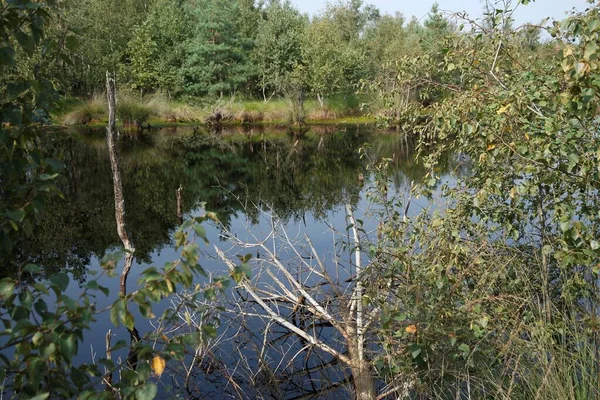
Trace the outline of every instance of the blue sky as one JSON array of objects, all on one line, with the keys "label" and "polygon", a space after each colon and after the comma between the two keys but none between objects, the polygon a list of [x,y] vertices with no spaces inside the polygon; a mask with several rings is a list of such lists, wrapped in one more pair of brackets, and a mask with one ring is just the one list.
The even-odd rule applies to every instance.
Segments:
[{"label": "blue sky", "polygon": [[[562,19],[566,16],[565,11],[570,10],[574,8],[578,10],[583,11],[589,4],[584,0],[537,0],[525,6],[519,5],[514,13],[515,23],[516,26],[529,22],[535,23],[539,22],[546,17],[551,17],[558,20]],[[418,18],[424,17],[428,12],[435,0],[363,0],[364,3],[372,4],[379,8],[382,12],[393,14],[397,11],[401,12],[407,19],[414,15]],[[467,11],[471,17],[477,17],[481,16],[485,0],[438,0],[441,10],[456,12],[459,11]],[[325,8],[326,0],[290,0],[300,11],[308,13],[312,15]],[[513,0],[512,3],[517,3],[517,0]]]}]

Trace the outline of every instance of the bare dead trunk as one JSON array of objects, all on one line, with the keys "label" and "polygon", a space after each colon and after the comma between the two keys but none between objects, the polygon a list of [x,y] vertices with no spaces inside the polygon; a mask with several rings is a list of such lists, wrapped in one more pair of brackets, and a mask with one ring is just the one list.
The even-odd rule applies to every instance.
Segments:
[{"label": "bare dead trunk", "polygon": [[112,173],[114,190],[115,216],[117,228],[117,232],[127,253],[125,256],[125,262],[120,281],[120,290],[121,294],[125,295],[127,278],[130,271],[133,260],[133,254],[135,250],[128,235],[124,218],[125,214],[125,207],[118,154],[116,143],[117,132],[116,125],[116,97],[115,80],[113,76],[107,72],[107,89],[109,122],[107,128],[107,142]]},{"label": "bare dead trunk", "polygon": [[[107,129],[107,144],[108,148],[113,180],[114,197],[115,207],[115,216],[117,228],[117,232],[126,251],[123,270],[120,279],[120,295],[125,296],[127,292],[127,279],[131,269],[135,250],[127,232],[124,216],[125,216],[125,205],[120,170],[118,151],[116,144],[117,131],[116,126],[116,95],[115,80],[114,76],[107,72],[107,90],[109,118]],[[128,363],[134,370],[137,363],[137,352],[131,349],[128,356]],[[135,327],[129,331],[132,346],[140,340],[140,336]]]},{"label": "bare dead trunk", "polygon": [[[112,353],[111,342],[112,332],[109,328],[105,338],[106,346],[106,360],[112,360]],[[114,390],[112,384],[112,380],[113,376],[111,371],[105,366],[105,376],[104,380],[106,388],[106,390],[111,392]]]}]

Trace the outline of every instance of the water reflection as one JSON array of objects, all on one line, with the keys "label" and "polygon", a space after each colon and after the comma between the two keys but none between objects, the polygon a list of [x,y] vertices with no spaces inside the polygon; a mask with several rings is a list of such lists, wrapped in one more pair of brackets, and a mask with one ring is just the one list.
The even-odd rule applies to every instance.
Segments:
[{"label": "water reflection", "polygon": [[[130,282],[135,282],[140,270],[150,263],[160,265],[175,258],[172,235],[178,223],[176,190],[183,186],[183,212],[194,215],[201,206],[217,213],[225,229],[236,233],[241,239],[250,233],[259,237],[272,228],[261,212],[266,210],[275,215],[292,231],[318,233],[328,229],[324,221],[344,232],[346,224],[342,209],[345,204],[364,205],[364,192],[369,185],[368,162],[389,158],[393,185],[389,193],[402,193],[411,182],[420,182],[426,174],[425,168],[413,161],[414,143],[405,137],[356,126],[340,127],[327,126],[312,128],[300,134],[280,129],[255,127],[210,133],[195,127],[154,129],[138,137],[126,137],[120,144],[121,170],[127,213],[125,217],[135,248],[136,261]],[[88,269],[107,252],[121,245],[115,226],[112,177],[103,129],[57,133],[47,146],[66,164],[65,179],[60,183],[64,198],[51,201],[34,229],[35,234],[16,243],[13,250],[19,262],[34,262],[50,273],[68,269],[81,281],[85,280]],[[262,391],[270,391],[273,398],[282,393],[304,396],[311,391],[321,391],[330,383],[332,391],[346,383],[349,375],[330,357],[324,357],[312,352],[296,357],[300,362],[279,370],[265,363],[264,375],[248,376],[245,382],[257,396]],[[210,365],[202,365],[195,371],[196,395],[204,398],[211,390],[218,399],[230,388],[225,374],[218,374],[215,366],[228,367],[238,362],[240,353],[248,361],[250,369],[256,365],[256,344],[267,337],[256,333],[265,329],[260,320],[245,320],[232,338],[232,343],[215,350]],[[285,330],[278,329],[268,336],[269,346],[298,350],[303,344],[290,337]],[[86,340],[99,349],[110,322],[98,320],[99,330],[90,333]],[[341,341],[327,325],[312,324],[309,329],[318,330],[318,336],[331,343]],[[331,235],[313,239],[318,252],[335,252]],[[204,268],[215,272],[223,266],[208,257]],[[346,282],[349,276],[341,276],[336,272],[336,282]],[[453,163],[451,157],[442,167],[441,174]],[[308,323],[297,314],[297,325]],[[212,242],[218,235],[209,230]],[[357,150],[365,146],[364,158]],[[377,221],[364,221],[374,226]],[[235,319],[230,322],[230,327],[237,323]]]},{"label": "water reflection", "polygon": [[[324,218],[327,212],[347,203],[354,204],[364,185],[367,160],[359,156],[358,148],[369,142],[368,155],[374,160],[386,157],[392,159],[397,183],[421,179],[425,170],[412,161],[413,145],[405,138],[383,133],[375,134],[370,128],[346,127],[315,127],[300,136],[287,133],[284,129],[255,128],[211,134],[192,127],[154,130],[137,139],[125,138],[120,149],[125,200],[127,204],[127,223],[136,247],[136,262],[149,264],[153,252],[171,244],[171,234],[177,224],[176,205],[176,189],[183,185],[183,209],[188,213],[204,203],[207,209],[217,212],[224,225],[228,227],[232,218],[241,215],[257,223],[258,209],[248,205],[269,206],[282,220],[305,220],[307,213],[318,219]],[[55,200],[46,205],[45,212],[35,227],[35,234],[15,244],[14,249],[18,260],[37,263],[51,273],[67,267],[81,277],[92,258],[101,257],[109,250],[120,245],[115,227],[111,175],[103,130],[89,130],[66,134],[58,134],[52,143],[55,153],[63,158],[66,168],[66,178],[60,186],[65,198]]]}]

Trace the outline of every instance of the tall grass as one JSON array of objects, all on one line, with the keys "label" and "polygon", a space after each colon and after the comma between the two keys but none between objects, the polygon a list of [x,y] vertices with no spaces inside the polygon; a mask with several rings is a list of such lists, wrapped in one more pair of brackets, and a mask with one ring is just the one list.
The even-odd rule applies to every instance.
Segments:
[{"label": "tall grass", "polygon": [[567,316],[560,316],[548,324],[541,315],[536,324],[531,326],[523,337],[517,338],[507,360],[509,366],[502,381],[498,381],[498,390],[495,398],[525,400],[531,399],[558,400],[577,400],[600,399],[600,369],[599,360],[600,348],[597,335],[589,328],[584,328],[582,322]]},{"label": "tall grass", "polygon": [[144,124],[149,121],[150,117],[159,114],[143,99],[139,100],[126,95],[127,96],[119,96],[117,100],[117,118],[126,126],[135,126],[140,127]]},{"label": "tall grass", "polygon": [[[139,127],[149,122],[164,123],[209,122],[214,115],[219,114],[221,123],[254,124],[263,122],[272,123],[286,123],[298,119],[298,113],[302,112],[302,118],[308,121],[321,122],[335,120],[352,116],[361,115],[361,96],[353,95],[344,95],[334,96],[325,99],[322,107],[316,99],[306,99],[302,110],[284,98],[276,98],[266,102],[259,100],[242,100],[230,99],[219,101],[204,110],[190,105],[171,101],[163,93],[157,93],[141,97],[136,94],[121,90],[117,95],[117,117],[123,125]],[[70,111],[60,118],[65,125],[85,125],[105,122],[107,118],[106,96],[102,94],[96,94],[90,99],[76,101],[74,105],[69,105]]]},{"label": "tall grass", "polygon": [[94,94],[90,99],[78,101],[69,113],[68,111],[62,118],[63,125],[87,125],[94,122],[98,122],[106,118],[107,106],[106,97],[101,94]]},{"label": "tall grass", "polygon": [[[287,98],[275,98],[266,102],[258,100],[233,100],[219,104],[219,110],[223,113],[231,116],[231,120],[236,123],[248,123],[265,122],[286,123],[295,120],[299,111]],[[361,104],[364,100],[364,96],[349,94],[347,95],[337,95],[325,99],[322,107],[317,100],[313,98],[309,98],[304,101],[302,113],[304,118],[309,122],[329,121],[354,116],[362,115]]]},{"label": "tall grass", "polygon": [[[163,94],[157,93],[143,97],[124,91],[117,94],[117,116],[120,122],[127,126],[134,126],[139,127],[153,120],[170,123],[185,122],[196,122],[202,120],[201,111],[191,106],[169,101]],[[98,93],[88,100],[80,101],[66,114],[62,118],[62,122],[66,125],[85,125],[96,122],[106,122],[107,116],[106,96]]]}]

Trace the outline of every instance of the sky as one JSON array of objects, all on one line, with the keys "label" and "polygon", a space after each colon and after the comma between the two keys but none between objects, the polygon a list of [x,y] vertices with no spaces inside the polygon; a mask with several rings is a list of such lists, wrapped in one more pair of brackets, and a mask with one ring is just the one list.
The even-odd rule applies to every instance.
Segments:
[{"label": "sky", "polygon": [[[565,11],[574,9],[582,11],[588,6],[587,0],[536,0],[525,6],[520,4],[513,15],[515,20],[515,26],[530,22],[537,23],[547,17],[560,20],[566,17]],[[384,13],[394,14],[399,11],[409,20],[412,15],[419,19],[426,16],[435,0],[363,0],[364,3],[374,5]],[[437,0],[441,10],[452,12],[465,11],[472,17],[481,17],[484,6],[485,0]],[[300,11],[313,15],[324,9],[326,0],[290,0]],[[518,2],[513,0],[512,4]]]}]

